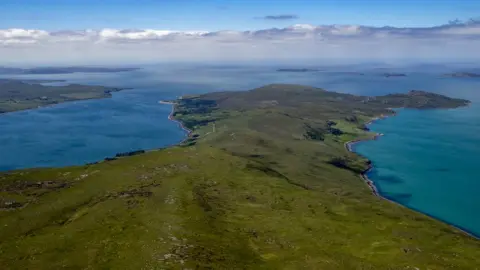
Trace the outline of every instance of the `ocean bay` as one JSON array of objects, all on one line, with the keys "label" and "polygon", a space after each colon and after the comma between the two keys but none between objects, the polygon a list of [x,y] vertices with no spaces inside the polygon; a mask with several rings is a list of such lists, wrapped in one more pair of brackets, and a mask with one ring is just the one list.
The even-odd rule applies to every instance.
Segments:
[{"label": "ocean bay", "polygon": [[478,170],[480,147],[480,123],[479,119],[480,109],[476,103],[469,108],[464,108],[452,110],[433,110],[429,111],[407,110],[400,110],[396,116],[374,122],[369,126],[372,131],[384,134],[376,140],[360,142],[354,146],[354,151],[366,157],[372,161],[373,169],[366,174],[374,183],[381,196],[454,225],[476,235],[480,235],[480,218],[477,213],[480,209],[480,201],[477,196],[480,189],[480,174]]}]

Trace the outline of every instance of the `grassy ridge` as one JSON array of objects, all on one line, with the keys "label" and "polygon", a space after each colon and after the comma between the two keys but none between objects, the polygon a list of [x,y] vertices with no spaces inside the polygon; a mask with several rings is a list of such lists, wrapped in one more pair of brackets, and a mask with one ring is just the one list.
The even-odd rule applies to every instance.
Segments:
[{"label": "grassy ridge", "polygon": [[455,107],[463,105],[465,101],[436,96],[413,94],[373,99],[332,93],[309,87],[282,85],[273,85],[250,92],[218,93],[178,100],[175,116],[195,131],[192,137],[181,146],[87,166],[52,169],[14,171],[0,176],[0,193],[4,210],[0,212],[0,264],[5,269],[55,269],[63,267],[77,269],[369,269],[475,269],[480,263],[480,242],[449,226],[374,196],[358,176],[358,172],[366,168],[366,161],[344,149],[343,143],[351,139],[372,136],[363,126],[371,117],[391,113],[389,107],[415,104],[419,107]]}]

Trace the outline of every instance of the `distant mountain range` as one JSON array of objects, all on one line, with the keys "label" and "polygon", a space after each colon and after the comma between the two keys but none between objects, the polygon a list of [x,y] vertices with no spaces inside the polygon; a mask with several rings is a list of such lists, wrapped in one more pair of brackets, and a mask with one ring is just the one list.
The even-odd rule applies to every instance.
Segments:
[{"label": "distant mountain range", "polygon": [[117,68],[95,67],[46,67],[24,68],[20,68],[0,67],[0,74],[4,75],[8,74],[8,75],[31,74],[59,74],[82,73],[110,73],[132,71],[140,68]]}]

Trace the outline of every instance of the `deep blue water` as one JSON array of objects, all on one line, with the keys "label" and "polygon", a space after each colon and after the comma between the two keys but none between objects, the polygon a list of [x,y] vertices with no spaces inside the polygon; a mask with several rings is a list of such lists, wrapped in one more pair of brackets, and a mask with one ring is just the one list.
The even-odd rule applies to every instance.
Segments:
[{"label": "deep blue water", "polygon": [[134,88],[116,93],[109,99],[83,101],[61,104],[50,107],[0,115],[0,170],[35,167],[47,167],[82,164],[103,159],[116,153],[140,149],[154,149],[178,143],[186,134],[174,123],[166,119],[172,107],[158,104],[159,100],[173,98],[181,95],[230,90],[245,90],[270,83],[293,83],[317,86],[334,91],[363,95],[377,95],[414,90],[425,90],[473,100],[472,106],[463,109],[422,111],[410,110],[399,110],[398,116],[374,123],[371,128],[386,135],[378,140],[360,143],[355,146],[356,151],[373,161],[374,167],[369,176],[385,197],[463,228],[475,234],[480,235],[480,173],[480,79],[443,78],[437,73],[426,70],[412,71],[405,77],[384,78],[376,72],[367,72],[366,76],[337,73],[291,73],[275,72],[276,67],[226,67],[182,65],[163,65],[130,72],[99,74],[76,74],[20,76],[25,79],[64,79],[68,82]]},{"label": "deep blue water", "polygon": [[158,98],[150,93],[150,89],[139,89],[134,91],[126,91],[119,95],[114,95],[112,99],[107,99],[100,101],[95,100],[65,103],[54,106],[32,110],[10,113],[0,116],[0,147],[1,151],[0,164],[0,170],[30,167],[59,166],[82,164],[99,160],[114,155],[119,152],[160,147],[178,143],[185,134],[166,118],[171,110],[171,106],[158,104]]}]

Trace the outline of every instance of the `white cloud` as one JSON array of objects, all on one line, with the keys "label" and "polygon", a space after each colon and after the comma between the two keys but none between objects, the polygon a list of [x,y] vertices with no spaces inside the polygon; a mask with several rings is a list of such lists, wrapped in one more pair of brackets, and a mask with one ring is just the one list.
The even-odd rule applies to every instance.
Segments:
[{"label": "white cloud", "polygon": [[362,29],[360,26],[352,25],[349,25],[345,26],[334,26],[332,30],[329,32],[335,35],[357,35],[362,33]]},{"label": "white cloud", "polygon": [[35,30],[15,29],[9,29],[5,30],[0,30],[0,39],[5,39],[28,38],[37,39],[48,36],[49,34],[48,32],[40,30]]},{"label": "white cloud", "polygon": [[480,59],[480,23],[453,24],[426,28],[370,27],[354,25],[330,25],[316,26],[305,24],[298,24],[285,28],[276,28],[253,31],[180,31],[145,29],[113,29],[47,32],[43,30],[11,29],[0,30],[0,61],[0,65],[7,63],[75,63],[147,61],[177,61],[284,59],[300,59],[347,58],[351,59],[416,58],[422,59],[439,58],[455,59],[459,58]]}]

